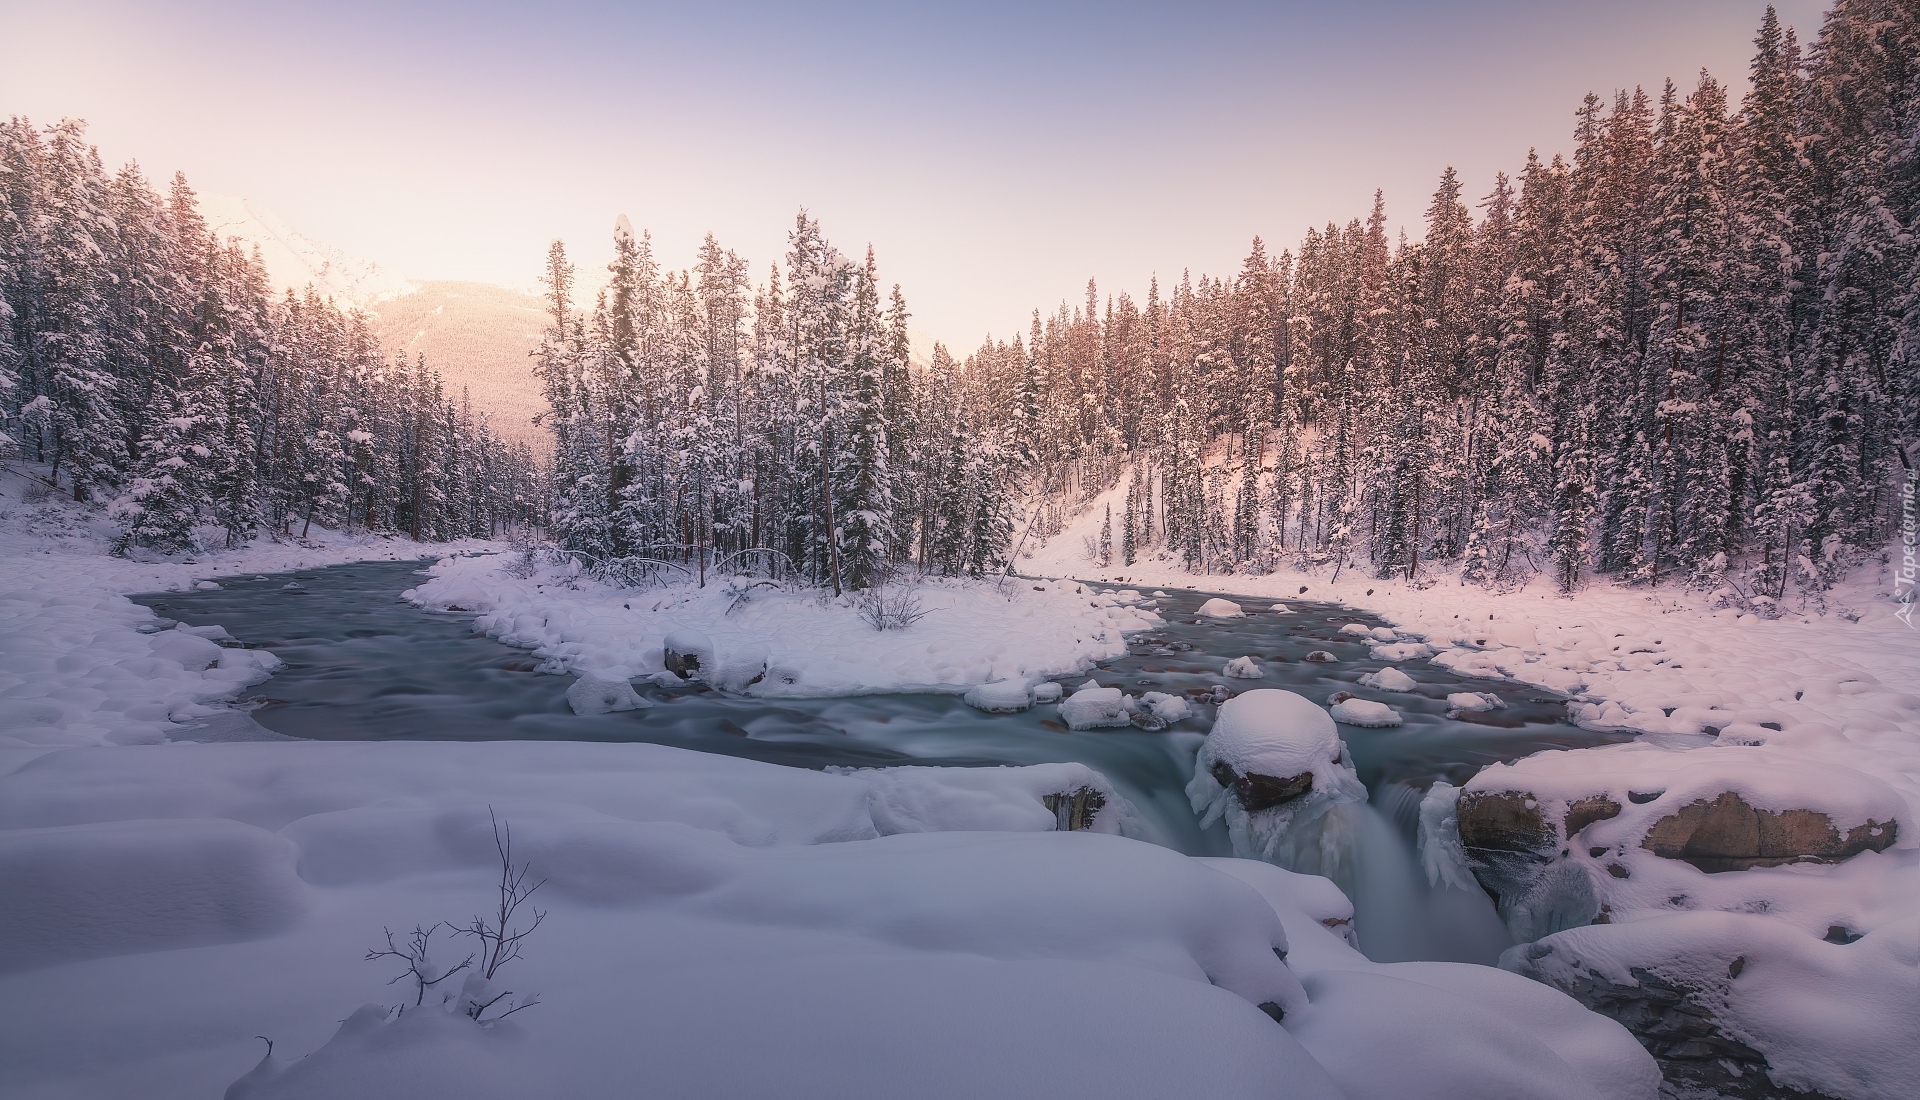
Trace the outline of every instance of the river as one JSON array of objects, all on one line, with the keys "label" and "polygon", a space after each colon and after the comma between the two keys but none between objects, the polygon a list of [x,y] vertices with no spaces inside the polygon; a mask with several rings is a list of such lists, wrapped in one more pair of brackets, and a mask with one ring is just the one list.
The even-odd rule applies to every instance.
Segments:
[{"label": "river", "polygon": [[[238,644],[273,651],[286,666],[242,700],[239,713],[182,733],[187,738],[645,741],[799,767],[923,765],[989,766],[1077,760],[1104,774],[1157,827],[1167,845],[1191,855],[1231,855],[1223,825],[1201,830],[1183,791],[1213,713],[1210,705],[1168,730],[1066,730],[1051,705],[1014,715],[985,715],[951,695],[909,694],[773,701],[720,694],[697,684],[682,688],[640,687],[654,708],[593,716],[574,715],[564,697],[573,677],[542,674],[535,657],[474,632],[471,614],[426,612],[398,598],[418,581],[421,562],[354,563],[270,576],[221,578],[221,588],[133,597],[167,618],[193,625],[223,625]],[[1376,616],[1335,605],[1290,601],[1282,614],[1267,599],[1247,600],[1244,619],[1199,619],[1195,609],[1214,593],[1181,588],[1155,598],[1165,625],[1130,637],[1128,654],[1061,681],[1071,688],[1091,679],[1124,690],[1198,694],[1224,682],[1232,691],[1279,686],[1320,702],[1337,689],[1388,702],[1404,715],[1397,729],[1339,728],[1371,800],[1355,821],[1356,871],[1342,884],[1354,899],[1360,946],[1374,960],[1436,959],[1490,963],[1510,941],[1485,895],[1428,887],[1414,848],[1419,798],[1436,778],[1462,784],[1482,767],[1553,748],[1590,746],[1622,738],[1571,726],[1562,701],[1537,688],[1464,678],[1417,660],[1397,665],[1418,683],[1413,693],[1355,690],[1355,680],[1390,663],[1369,658],[1370,644],[1337,632],[1348,622],[1382,625]],[[1445,695],[1460,691],[1495,691],[1509,704],[1503,710],[1449,717]],[[1261,681],[1226,679],[1220,672],[1227,659],[1255,655],[1264,673]],[[1304,661],[1314,649],[1334,654],[1334,663]]]}]

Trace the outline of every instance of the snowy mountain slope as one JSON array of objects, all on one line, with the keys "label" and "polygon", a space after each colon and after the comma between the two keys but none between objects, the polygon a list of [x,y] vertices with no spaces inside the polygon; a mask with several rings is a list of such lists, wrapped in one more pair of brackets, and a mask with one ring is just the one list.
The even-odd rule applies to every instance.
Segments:
[{"label": "snowy mountain slope", "polygon": [[259,247],[269,274],[278,289],[302,292],[309,284],[344,306],[362,307],[415,289],[415,283],[373,262],[349,255],[343,250],[297,231],[257,203],[240,197],[206,194],[199,195],[200,210],[210,229],[222,237],[236,237]]},{"label": "snowy mountain slope", "polygon": [[478,410],[490,413],[495,432],[511,440],[527,442],[543,453],[549,444],[548,432],[531,421],[548,407],[528,356],[538,345],[547,312],[539,298],[512,289],[465,281],[429,281],[367,306],[368,321],[386,349],[410,360],[422,354],[447,382],[449,397],[457,401],[464,387]]}]

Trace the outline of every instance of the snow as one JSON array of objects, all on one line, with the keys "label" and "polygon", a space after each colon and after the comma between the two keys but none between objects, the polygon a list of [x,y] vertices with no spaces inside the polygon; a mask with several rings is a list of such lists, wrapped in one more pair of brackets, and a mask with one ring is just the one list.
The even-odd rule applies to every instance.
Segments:
[{"label": "snow", "polygon": [[[64,749],[0,777],[0,819],[9,876],[29,867],[36,890],[0,901],[18,952],[0,978],[0,997],[37,1007],[0,1034],[0,1088],[12,1095],[202,1097],[245,1077],[244,1097],[476,1096],[1024,1095],[1092,1090],[1112,1095],[1266,1096],[1282,1080],[1291,1096],[1359,1096],[1382,1028],[1455,1051],[1424,1071],[1433,1095],[1485,1095],[1551,1064],[1556,1072],[1501,1095],[1651,1098],[1651,1089],[1619,1087],[1620,1069],[1546,1061],[1573,1037],[1650,1065],[1616,1025],[1588,1013],[1553,1021],[1532,1003],[1552,991],[1499,971],[1420,973],[1368,963],[1321,922],[1352,914],[1331,883],[1241,861],[1192,859],[1128,837],[1130,809],[1085,766],[811,772],[645,744],[391,742],[192,744]],[[487,903],[497,873],[489,811],[511,825],[516,857],[532,861],[548,917],[498,983],[539,994],[540,1004],[488,1029],[431,1005],[393,1017],[389,970],[359,959],[385,928],[464,916]],[[1092,831],[1061,834],[1039,796],[1091,782],[1109,795]],[[1448,992],[1478,980],[1472,1012]],[[276,1042],[263,1065],[258,1034]]]},{"label": "snow", "polygon": [[1204,617],[1221,618],[1235,618],[1242,617],[1244,613],[1240,605],[1225,599],[1216,597],[1208,600],[1202,604],[1197,613]]},{"label": "snow", "polygon": [[1228,661],[1223,668],[1223,674],[1229,678],[1252,679],[1260,679],[1264,675],[1254,657],[1250,656],[1241,656]]},{"label": "snow", "polygon": [[[1211,733],[1197,755],[1192,778],[1185,790],[1195,813],[1201,815],[1204,827],[1224,818],[1236,856],[1317,867],[1333,861],[1321,856],[1326,838],[1318,827],[1322,818],[1338,806],[1366,801],[1367,796],[1329,714],[1299,694],[1279,689],[1252,689],[1221,704]],[[1215,772],[1223,766],[1239,776],[1267,776],[1281,781],[1309,774],[1312,782],[1304,793],[1277,805],[1250,811]]]},{"label": "snow", "polygon": [[1015,713],[1027,710],[1034,702],[1032,687],[1023,680],[998,680],[970,687],[961,697],[966,704],[990,713]]},{"label": "snow", "polygon": [[[1509,967],[1570,987],[1592,965],[1628,981],[1635,966],[1700,983],[1730,1032],[1763,1052],[1781,1081],[1842,1097],[1920,1096],[1920,1055],[1911,1041],[1920,1004],[1920,926],[1920,711],[1920,633],[1896,614],[1897,545],[1887,560],[1875,555],[1824,595],[1769,619],[1713,606],[1710,595],[1669,584],[1654,588],[1593,583],[1566,599],[1544,578],[1498,594],[1429,568],[1421,584],[1286,568],[1267,575],[1195,577],[1171,562],[1139,561],[1123,569],[1129,583],[1229,591],[1239,600],[1282,595],[1368,609],[1393,624],[1393,641],[1369,631],[1374,661],[1421,662],[1566,696],[1572,720],[1588,728],[1640,731],[1642,744],[1540,755],[1489,775],[1522,778],[1542,797],[1604,787],[1623,808],[1622,817],[1588,827],[1630,877],[1590,876],[1611,922],[1557,932],[1508,954]],[[1829,865],[1802,864],[1713,874],[1639,849],[1633,832],[1684,799],[1713,796],[1715,789],[1737,789],[1772,806],[1814,806],[1849,821],[1897,810],[1901,834],[1894,848]],[[1434,880],[1479,890],[1460,859],[1452,788],[1436,783],[1422,807],[1422,855]],[[1076,551],[1090,526],[1085,515],[1019,563],[1032,572],[1097,581],[1104,573]],[[1492,692],[1460,692],[1447,699],[1456,712],[1496,709],[1505,704]],[[1663,793],[1655,803],[1635,804],[1624,789]],[[1844,945],[1826,941],[1835,926],[1862,938]],[[1584,859],[1594,841],[1570,846],[1569,859]],[[1727,978],[1734,957],[1747,960],[1739,979]]]},{"label": "snow", "polygon": [[1418,685],[1410,676],[1398,669],[1389,667],[1373,673],[1363,674],[1358,680],[1359,685],[1384,691],[1401,692],[1415,691]]},{"label": "snow", "polygon": [[576,714],[587,715],[650,708],[653,704],[637,694],[627,680],[606,678],[588,674],[579,678],[567,691],[568,703]]},{"label": "snow", "polygon": [[1060,703],[1060,716],[1070,729],[1078,731],[1092,729],[1129,726],[1132,722],[1127,699],[1119,689],[1094,685],[1081,688]]},{"label": "snow", "polygon": [[1357,726],[1378,728],[1399,726],[1403,723],[1400,715],[1385,703],[1357,698],[1350,698],[1332,705],[1329,709],[1332,718],[1338,722]]},{"label": "snow", "polygon": [[761,697],[818,697],[918,691],[961,694],[971,687],[999,680],[1030,682],[1080,672],[1125,652],[1124,632],[1151,628],[1163,621],[1154,611],[1073,582],[929,580],[916,589],[928,615],[907,630],[876,632],[862,620],[852,599],[761,589],[743,601],[719,581],[642,590],[617,588],[555,568],[525,580],[506,574],[507,557],[454,557],[432,567],[432,578],[406,594],[421,607],[477,610],[476,629],[547,659],[557,668],[628,680],[664,674],[664,649],[702,654],[701,669],[721,668],[721,674],[701,676],[723,688]]},{"label": "snow", "polygon": [[[109,559],[91,511],[8,500],[0,547],[9,584],[1,599],[0,879],[17,888],[0,892],[0,999],[32,1008],[0,1030],[0,1091],[10,1096],[201,1098],[243,1080],[233,1096],[953,1096],[1061,1094],[1257,1096],[1367,1096],[1373,1034],[1422,1035],[1451,1052],[1423,1074],[1433,1095],[1488,1095],[1549,1065],[1558,1076],[1507,1094],[1651,1098],[1616,1067],[1651,1065],[1620,1028],[1535,983],[1496,971],[1418,973],[1369,963],[1347,944],[1353,908],[1330,882],[1239,860],[1193,860],[1152,843],[1151,827],[1102,776],[1080,764],[812,772],[646,744],[263,741],[196,743],[238,690],[274,667],[267,653],[219,646],[220,628],[175,629],[122,594],[190,587],[207,578],[418,554],[417,543],[332,535],[180,560]],[[849,627],[853,609],[814,597],[762,597],[736,610],[698,590],[640,594],[551,577],[506,584],[495,558],[452,557],[415,594],[423,603],[491,600],[495,629],[522,635],[605,704],[634,675],[661,675],[667,633],[695,629],[712,641],[717,666],[784,668],[825,689],[901,690],[936,663],[917,653],[856,681],[843,668],[904,642],[947,646],[951,689],[1083,670],[1151,616],[1073,583],[926,587],[939,611],[913,630],[883,637]],[[384,934],[487,910],[498,871],[491,821],[510,824],[517,858],[531,861],[547,920],[502,977],[542,1003],[488,1028],[430,1005],[395,1017],[391,970],[361,958]],[[1300,700],[1319,725],[1292,731],[1254,721],[1241,731],[1245,759],[1338,749],[1327,714]],[[1587,1045],[1623,1051],[1612,1069],[1580,1062],[1540,996],[1579,1019]],[[1099,794],[1089,828],[1065,833],[1049,797]],[[1180,697],[1093,687],[1170,722],[1188,706]],[[1223,746],[1266,693],[1250,692],[1224,705]],[[1028,659],[998,677],[970,673],[1016,649]],[[1353,781],[1327,758],[1324,790]],[[1471,986],[1477,1016],[1446,1000]]]},{"label": "snow", "polygon": [[1139,704],[1155,717],[1168,724],[1176,723],[1192,716],[1193,710],[1188,700],[1182,695],[1150,691],[1140,695]]}]

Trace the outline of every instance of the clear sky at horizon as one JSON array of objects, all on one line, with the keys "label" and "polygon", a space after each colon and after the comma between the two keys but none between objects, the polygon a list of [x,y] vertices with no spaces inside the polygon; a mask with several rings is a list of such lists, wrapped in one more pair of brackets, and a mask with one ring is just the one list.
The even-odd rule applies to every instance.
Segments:
[{"label": "clear sky at horizon", "polygon": [[[1412,234],[1442,169],[1455,164],[1472,199],[1523,164],[1527,149],[1569,152],[1573,113],[1583,94],[1674,80],[1686,91],[1704,66],[1740,95],[1765,0],[1663,0],[1186,4],[485,4],[338,2],[323,7],[205,2],[150,4],[0,0],[0,24],[17,43],[0,72],[0,112],[34,118],[83,117],[109,165],[136,158],[156,180],[180,168],[200,190],[252,199],[300,231],[408,276],[531,285],[551,237],[563,237],[583,268],[605,262],[616,214],[652,231],[663,264],[686,266],[706,231],[751,259],[758,280],[780,256],[796,209],[805,205],[844,252],[875,245],[884,281],[903,283],[917,326],[964,354],[986,334],[1022,331],[1032,307],[1082,300],[1087,279],[1143,295],[1149,276],[1232,272],[1256,233],[1275,251],[1294,246],[1308,226],[1365,215],[1374,188],[1385,189],[1391,222]],[[1782,18],[1811,43],[1825,5],[1814,0],[1775,2]]]}]

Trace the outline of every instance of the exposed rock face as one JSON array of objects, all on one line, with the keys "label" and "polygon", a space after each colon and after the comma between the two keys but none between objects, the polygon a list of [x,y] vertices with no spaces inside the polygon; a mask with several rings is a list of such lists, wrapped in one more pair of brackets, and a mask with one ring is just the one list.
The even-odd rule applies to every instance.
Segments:
[{"label": "exposed rock face", "polygon": [[1278,806],[1309,793],[1313,787],[1313,773],[1308,772],[1286,777],[1279,777],[1257,774],[1240,774],[1224,762],[1215,762],[1212,768],[1212,776],[1221,786],[1230,789],[1243,808],[1250,812],[1256,812]]},{"label": "exposed rock face", "polygon": [[[1577,969],[1571,979],[1553,980],[1526,961],[1517,959],[1509,968],[1562,990],[1594,1011],[1618,1021],[1636,1036],[1659,1063],[1666,1085],[1661,1095],[1724,1097],[1728,1100],[1835,1100],[1825,1094],[1784,1088],[1772,1083],[1765,1053],[1725,1033],[1716,1023],[1710,1005],[1720,994],[1672,981],[1642,966],[1629,969],[1637,985],[1622,985],[1586,968]],[[1545,945],[1513,949],[1530,956]],[[1736,965],[1729,980],[1739,977]]]},{"label": "exposed rock face", "polygon": [[1047,809],[1055,814],[1057,831],[1079,831],[1091,828],[1097,815],[1106,805],[1106,796],[1097,790],[1083,786],[1069,792],[1045,794],[1042,800]]},{"label": "exposed rock face", "polygon": [[1710,801],[1701,798],[1654,822],[1640,846],[1664,858],[1683,860],[1705,872],[1715,873],[1801,862],[1837,862],[1867,851],[1881,851],[1892,845],[1897,836],[1897,822],[1868,821],[1842,835],[1826,813],[1801,808],[1777,812],[1753,807],[1736,792],[1725,792]]},{"label": "exposed rock face", "polygon": [[1600,912],[1600,903],[1586,868],[1560,860],[1567,820],[1552,820],[1540,801],[1526,791],[1469,791],[1460,797],[1457,808],[1458,828],[1467,865],[1517,939],[1530,940],[1564,928],[1590,923]]},{"label": "exposed rock face", "polygon": [[1611,819],[1618,816],[1622,809],[1621,804],[1604,794],[1598,794],[1574,800],[1569,805],[1564,824],[1565,835],[1570,839],[1594,822]]}]

